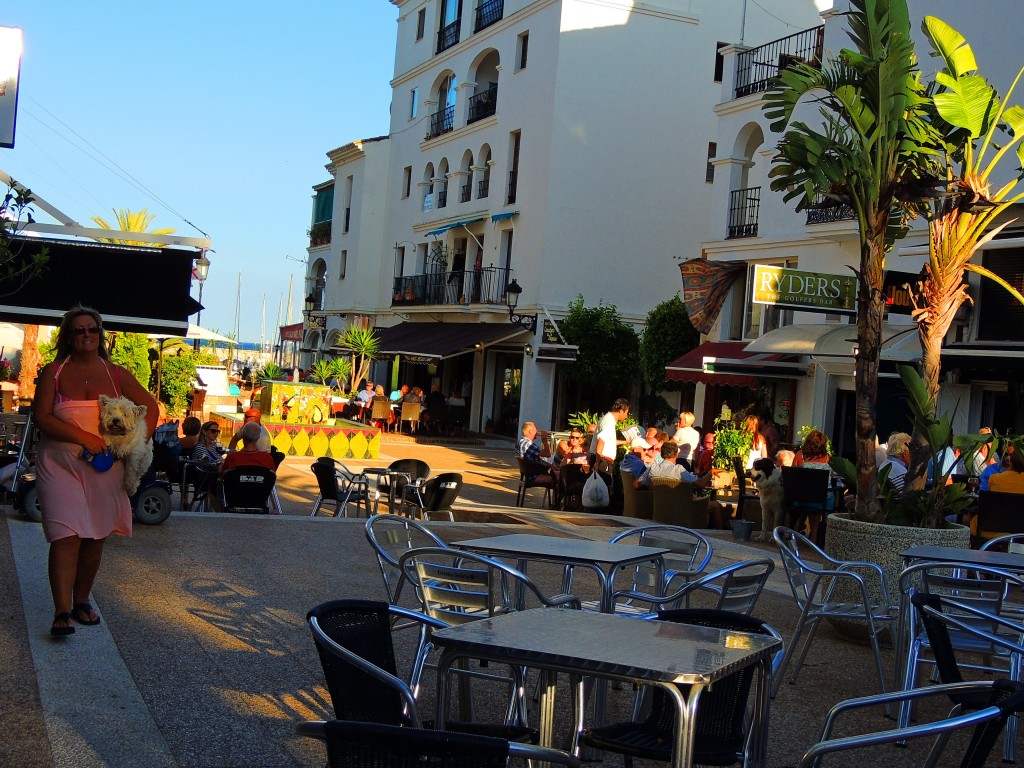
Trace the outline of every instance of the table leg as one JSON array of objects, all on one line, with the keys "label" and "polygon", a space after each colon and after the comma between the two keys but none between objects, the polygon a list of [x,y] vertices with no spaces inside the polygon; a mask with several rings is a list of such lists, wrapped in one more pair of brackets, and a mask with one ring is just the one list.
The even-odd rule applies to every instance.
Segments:
[{"label": "table leg", "polygon": [[685,698],[679,687],[672,684],[665,684],[660,687],[666,691],[676,704],[677,711],[675,740],[671,765],[675,768],[690,768],[693,764],[693,751],[697,705],[704,686],[700,684],[690,685],[688,694]]},{"label": "table leg", "polygon": [[771,657],[766,657],[758,662],[756,673],[755,692],[752,721],[751,726],[753,730],[754,737],[751,741],[751,761],[750,765],[754,768],[762,768],[766,765],[769,718],[769,711],[771,700],[770,693]]},{"label": "table leg", "polygon": [[[554,729],[555,705],[557,686],[557,672],[541,669],[539,675],[539,686],[540,690],[539,705],[539,745],[546,747],[554,747]],[[542,768],[547,767],[548,763],[541,763]]]}]

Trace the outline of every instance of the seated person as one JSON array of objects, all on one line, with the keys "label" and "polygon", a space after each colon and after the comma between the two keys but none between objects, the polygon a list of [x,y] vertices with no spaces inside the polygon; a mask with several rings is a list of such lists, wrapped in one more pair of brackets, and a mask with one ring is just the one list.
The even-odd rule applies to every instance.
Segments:
[{"label": "seated person", "polygon": [[679,453],[679,446],[674,441],[668,440],[661,446],[662,463],[652,463],[648,470],[633,484],[637,487],[650,488],[653,478],[666,478],[692,484],[699,489],[705,488],[711,484],[711,473],[699,477],[688,471],[681,464],[677,464]]},{"label": "seated person", "polygon": [[582,430],[574,427],[570,431],[568,438],[557,443],[555,454],[555,463],[559,465],[566,464],[575,464],[586,465],[588,461]]},{"label": "seated person", "polygon": [[400,402],[409,391],[409,386],[403,384],[400,388],[395,390],[390,393],[389,399],[393,402]]},{"label": "seated person", "polygon": [[792,450],[783,449],[776,452],[775,461],[777,467],[793,467],[796,455]]},{"label": "seated person", "polygon": [[[828,439],[825,434],[813,428],[806,436],[801,446],[800,453],[802,460],[801,468],[814,470],[831,471],[827,449],[828,445]],[[836,502],[834,492],[830,484],[824,509],[817,503],[800,504],[795,502],[792,506],[807,509],[807,520],[809,528],[808,537],[813,541],[819,541],[819,528],[826,511],[834,511]],[[900,475],[900,488],[902,488],[903,475]],[[908,448],[906,458],[910,458]],[[904,476],[906,471],[904,466]]]},{"label": "seated person", "polygon": [[441,391],[439,384],[435,383],[431,385],[430,393],[425,396],[424,401],[425,412],[424,415],[425,420],[433,422],[435,427],[437,426],[436,422],[443,417],[443,413],[447,404],[447,400]]},{"label": "seated person", "polygon": [[242,443],[242,448],[227,455],[221,464],[220,471],[221,476],[227,471],[234,468],[244,466],[259,466],[276,472],[276,465],[269,451],[259,450],[258,443],[261,433],[261,425],[255,422],[250,422],[243,425],[238,432]]},{"label": "seated person", "polygon": [[364,387],[350,404],[350,416],[361,418],[363,414],[368,408],[371,401],[375,393],[373,382],[367,380]]},{"label": "seated person", "polygon": [[192,416],[188,416],[181,422],[181,428],[183,437],[180,438],[179,443],[182,455],[187,455],[191,453],[198,441],[202,423],[197,417]]},{"label": "seated person", "polygon": [[447,402],[448,406],[461,407],[466,407],[466,401],[464,397],[462,397],[460,389],[454,389]]},{"label": "seated person", "polygon": [[699,477],[712,471],[715,443],[715,432],[707,432],[704,436],[702,445],[694,471]]},{"label": "seated person", "polygon": [[[271,450],[272,440],[270,433],[261,423],[261,412],[259,408],[251,407],[244,412],[243,419],[243,428],[246,424],[255,423],[260,427],[259,450],[268,452]],[[231,438],[228,445],[228,450],[235,450],[241,440],[241,427]]]},{"label": "seated person", "polygon": [[695,415],[689,411],[680,413],[677,423],[677,429],[673,436],[673,441],[679,445],[680,454],[682,458],[692,462],[696,458],[700,443],[700,436],[698,432],[693,426],[695,422]]},{"label": "seated person", "polygon": [[902,493],[906,477],[907,467],[910,457],[909,445],[910,437],[907,433],[897,432],[890,435],[887,445],[887,460],[878,467],[879,471],[887,467],[891,467],[888,477],[888,481],[897,497]]},{"label": "seated person", "polygon": [[[516,458],[524,458],[534,461],[539,461],[551,455],[547,431],[538,432],[535,422],[528,421],[523,424],[520,438],[517,443],[515,451]],[[541,442],[536,441],[539,435]]]},{"label": "seated person", "polygon": [[629,449],[620,464],[620,471],[628,471],[633,475],[634,481],[638,480],[646,473],[649,462],[648,457],[651,446],[644,437],[636,437],[629,443]]},{"label": "seated person", "polygon": [[385,396],[383,385],[377,385],[375,388],[375,393],[370,403],[367,413],[372,415],[373,404],[377,402],[383,402],[388,404],[389,408],[389,416],[387,422],[389,424],[393,422],[395,417],[394,410],[390,408],[391,402],[389,398]]},{"label": "seated person", "polygon": [[991,490],[990,484],[993,476],[1003,473],[1010,465],[1011,446],[1007,446],[1004,450],[1003,457],[1000,462],[986,466],[982,472],[979,479],[979,490],[983,491],[987,491]]},{"label": "seated person", "polygon": [[1003,463],[1008,463],[1008,467],[1003,472],[992,475],[989,481],[989,488],[992,492],[1024,494],[1024,453],[1018,450],[1014,450],[1012,446],[1008,446],[1003,459]]},{"label": "seated person", "polygon": [[223,448],[218,444],[220,429],[215,422],[209,421],[202,424],[199,439],[190,454],[190,460],[194,462],[212,467],[217,466],[222,459]]}]

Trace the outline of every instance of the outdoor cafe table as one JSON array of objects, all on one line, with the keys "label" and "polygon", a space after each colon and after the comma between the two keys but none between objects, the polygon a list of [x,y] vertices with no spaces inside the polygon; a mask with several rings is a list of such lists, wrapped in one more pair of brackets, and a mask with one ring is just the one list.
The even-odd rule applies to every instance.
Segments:
[{"label": "outdoor cafe table", "polygon": [[[517,557],[517,569],[525,573],[527,561],[532,560],[588,568],[596,574],[601,588],[600,611],[604,613],[614,613],[614,576],[616,571],[623,568],[649,562],[654,564],[659,586],[664,580],[664,562],[662,556],[671,550],[663,547],[653,547],[530,534],[510,534],[455,542],[452,546],[490,555]],[[568,591],[569,585],[563,582],[563,591]]]},{"label": "outdoor cafe table", "polygon": [[[677,708],[672,766],[692,765],[695,721],[703,689],[748,666],[757,665],[752,725],[755,730],[753,766],[763,766],[766,754],[771,658],[782,643],[774,637],[668,622],[646,621],[619,615],[566,609],[541,608],[507,614],[435,631],[431,639],[443,650],[438,669],[437,723],[442,729],[448,708],[448,672],[455,663],[464,659],[480,659],[541,670],[540,744],[553,747],[555,702],[557,672],[661,687]],[[577,710],[575,723],[582,725],[582,714]],[[578,709],[583,707],[582,697],[576,697]]]},{"label": "outdoor cafe table", "polygon": [[[397,514],[395,507],[396,503],[396,498],[397,486],[396,479],[404,477],[406,480],[411,482],[411,477],[410,473],[393,470],[387,467],[371,468],[362,469],[361,474],[368,475],[375,475],[378,489],[382,479],[386,477],[389,481],[388,495],[389,511],[392,514]],[[374,510],[376,512],[376,504]]]}]

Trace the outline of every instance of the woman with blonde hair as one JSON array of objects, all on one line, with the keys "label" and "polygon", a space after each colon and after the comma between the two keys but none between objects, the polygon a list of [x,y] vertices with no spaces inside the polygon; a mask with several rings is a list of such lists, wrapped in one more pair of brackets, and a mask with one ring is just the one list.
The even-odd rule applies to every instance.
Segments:
[{"label": "woman with blonde hair", "polygon": [[744,434],[750,442],[750,452],[747,460],[745,469],[749,470],[752,468],[754,461],[767,456],[767,444],[759,429],[759,419],[757,415],[751,414],[745,418],[742,429]]}]

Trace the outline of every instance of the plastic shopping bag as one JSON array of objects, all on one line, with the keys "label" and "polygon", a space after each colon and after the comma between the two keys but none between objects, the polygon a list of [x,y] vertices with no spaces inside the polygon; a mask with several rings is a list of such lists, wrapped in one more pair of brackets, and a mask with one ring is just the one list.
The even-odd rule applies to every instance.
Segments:
[{"label": "plastic shopping bag", "polygon": [[610,500],[609,490],[607,485],[599,473],[595,469],[584,484],[582,495],[582,505],[586,508],[603,508],[609,506]]}]

